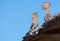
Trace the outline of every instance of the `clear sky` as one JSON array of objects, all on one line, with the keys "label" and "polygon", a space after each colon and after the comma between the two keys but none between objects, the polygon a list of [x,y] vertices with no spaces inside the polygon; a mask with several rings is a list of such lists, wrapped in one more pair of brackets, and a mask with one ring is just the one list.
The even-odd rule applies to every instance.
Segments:
[{"label": "clear sky", "polygon": [[38,19],[37,19],[39,23],[39,27],[38,25],[39,28],[44,22],[44,16],[45,12],[42,7],[42,3],[45,2],[47,2],[51,4],[50,11],[52,15],[55,15],[56,12],[57,14],[60,10],[60,0],[0,0],[0,41],[21,41],[23,37],[23,35],[24,37],[27,32],[28,32],[32,22],[31,16],[33,12],[38,12]]}]

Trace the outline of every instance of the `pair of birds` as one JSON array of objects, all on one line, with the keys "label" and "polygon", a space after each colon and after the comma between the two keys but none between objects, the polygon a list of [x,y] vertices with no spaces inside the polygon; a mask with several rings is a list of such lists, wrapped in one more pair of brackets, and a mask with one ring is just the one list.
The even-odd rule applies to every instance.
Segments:
[{"label": "pair of birds", "polygon": [[[31,35],[34,35],[34,31],[36,35],[37,33],[38,35],[38,29],[36,32],[36,27],[38,26],[38,22],[36,20],[37,16],[38,17],[37,13],[33,13],[32,16],[33,22],[29,31],[30,36]],[[44,17],[45,22],[50,21],[52,19],[51,15],[49,11],[50,4],[45,2],[46,3],[42,3],[44,4],[42,5],[46,12],[45,16]]]}]

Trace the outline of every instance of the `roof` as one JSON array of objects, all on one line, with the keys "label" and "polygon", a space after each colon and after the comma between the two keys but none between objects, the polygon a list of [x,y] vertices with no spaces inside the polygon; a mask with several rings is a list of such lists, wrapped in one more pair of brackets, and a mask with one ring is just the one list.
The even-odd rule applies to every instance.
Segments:
[{"label": "roof", "polygon": [[[49,21],[48,22],[43,23],[43,25],[42,25],[43,28],[41,28],[38,30],[40,32],[37,35],[28,35],[28,36],[27,35],[23,37],[23,40],[22,41],[36,41],[39,40],[41,38],[44,40],[45,38],[44,37],[50,37],[50,34],[52,34],[53,33],[55,35],[55,33],[59,32],[60,33],[60,13],[57,13],[56,15],[53,16],[52,20]],[[48,36],[46,34],[48,34]],[[52,36],[51,36],[52,37]],[[55,37],[55,36],[54,37]],[[50,38],[49,38],[50,39]],[[54,39],[55,39],[55,38]],[[42,40],[41,41],[42,41]]]}]

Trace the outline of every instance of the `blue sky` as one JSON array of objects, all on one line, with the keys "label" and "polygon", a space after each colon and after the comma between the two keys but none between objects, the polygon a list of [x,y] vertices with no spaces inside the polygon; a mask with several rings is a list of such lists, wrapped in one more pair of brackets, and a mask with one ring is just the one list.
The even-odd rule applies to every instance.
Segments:
[{"label": "blue sky", "polygon": [[50,11],[52,15],[52,16],[56,14],[54,13],[56,13],[60,12],[60,0],[0,0],[0,41],[21,41],[23,36],[26,36],[24,35],[28,32],[32,22],[31,16],[33,12],[38,12],[38,16],[37,21],[39,22],[39,26],[37,27],[40,27],[44,22],[44,16],[45,12],[42,7],[42,3],[45,2],[47,2],[51,4]]}]

